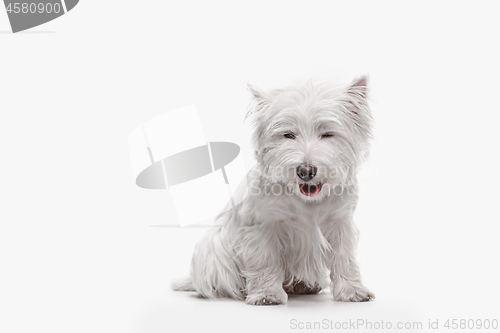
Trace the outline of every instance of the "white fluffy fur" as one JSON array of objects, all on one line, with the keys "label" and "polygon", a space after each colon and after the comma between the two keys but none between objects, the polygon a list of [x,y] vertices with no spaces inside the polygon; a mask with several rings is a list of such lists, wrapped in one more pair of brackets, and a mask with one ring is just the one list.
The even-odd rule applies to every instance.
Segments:
[{"label": "white fluffy fur", "polygon": [[[358,233],[352,218],[358,199],[357,170],[367,156],[371,130],[371,117],[367,102],[366,77],[360,77],[347,86],[338,86],[329,82],[309,83],[266,92],[249,86],[253,99],[248,112],[255,125],[253,140],[257,162],[240,189],[246,197],[239,205],[222,213],[216,220],[216,225],[197,246],[193,255],[191,277],[174,284],[175,290],[195,290],[204,297],[230,297],[243,300],[250,304],[284,304],[288,298],[285,288],[290,292],[302,285],[301,292],[316,292],[326,286],[328,274],[334,301],[364,301],[374,298],[373,294],[361,284],[355,253]],[[322,184],[321,191],[312,197],[301,193],[299,185],[305,183],[297,174],[296,169],[302,163],[317,165],[318,173],[308,184]]]}]

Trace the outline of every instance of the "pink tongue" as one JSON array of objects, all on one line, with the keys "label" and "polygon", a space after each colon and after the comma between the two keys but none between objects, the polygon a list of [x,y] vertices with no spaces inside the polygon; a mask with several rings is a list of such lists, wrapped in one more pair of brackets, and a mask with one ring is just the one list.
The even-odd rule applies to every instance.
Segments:
[{"label": "pink tongue", "polygon": [[321,187],[321,184],[313,185],[306,184],[302,184],[299,186],[302,194],[308,196],[313,196],[320,192]]}]

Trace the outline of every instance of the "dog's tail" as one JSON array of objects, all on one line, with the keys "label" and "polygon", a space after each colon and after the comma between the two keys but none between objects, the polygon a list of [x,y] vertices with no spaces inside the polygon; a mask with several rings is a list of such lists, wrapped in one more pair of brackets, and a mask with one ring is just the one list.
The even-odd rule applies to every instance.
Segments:
[{"label": "dog's tail", "polygon": [[195,291],[193,280],[191,276],[185,278],[174,280],[171,285],[171,288],[176,291]]}]

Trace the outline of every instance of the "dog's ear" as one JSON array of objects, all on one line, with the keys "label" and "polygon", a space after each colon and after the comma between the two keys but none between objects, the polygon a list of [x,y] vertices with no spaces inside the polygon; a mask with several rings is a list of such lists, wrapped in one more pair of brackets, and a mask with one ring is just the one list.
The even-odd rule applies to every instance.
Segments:
[{"label": "dog's ear", "polygon": [[252,97],[252,101],[250,105],[246,116],[245,119],[252,114],[257,113],[258,113],[264,109],[269,105],[271,101],[271,97],[269,94],[262,90],[254,86],[248,82],[247,84],[247,88],[250,93],[251,93]]},{"label": "dog's ear", "polygon": [[363,75],[354,79],[348,86],[346,93],[341,99],[341,104],[343,104],[345,112],[350,116],[353,117],[357,126],[360,127],[364,124],[369,128],[370,114],[367,97],[368,91],[368,80],[369,80],[367,75]]},{"label": "dog's ear", "polygon": [[367,88],[368,82],[368,75],[364,75],[354,79],[350,85],[347,91],[350,95],[352,95],[358,98],[366,98],[368,90]]},{"label": "dog's ear", "polygon": [[247,82],[247,89],[251,94],[253,99],[260,100],[267,99],[268,96],[265,93],[265,92],[258,88],[254,86],[249,82]]}]

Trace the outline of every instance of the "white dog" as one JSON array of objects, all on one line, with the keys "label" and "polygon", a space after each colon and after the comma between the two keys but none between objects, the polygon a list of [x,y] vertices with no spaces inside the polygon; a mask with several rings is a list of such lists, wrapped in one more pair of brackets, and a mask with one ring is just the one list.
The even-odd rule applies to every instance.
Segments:
[{"label": "white dog", "polygon": [[241,203],[218,216],[215,226],[197,246],[192,261],[191,275],[188,279],[174,283],[174,290],[194,290],[205,297],[230,297],[258,305],[283,304],[288,300],[287,293],[316,293],[326,286],[329,271],[333,299],[337,301],[369,301],[375,295],[362,285],[355,255],[358,233],[353,221],[353,215],[358,199],[357,171],[367,155],[371,133],[371,116],[367,101],[367,77],[360,77],[347,86],[340,87],[328,82],[312,83],[264,92],[249,85],[253,98],[249,112],[256,128],[252,139],[258,164],[248,173],[246,195]]}]

